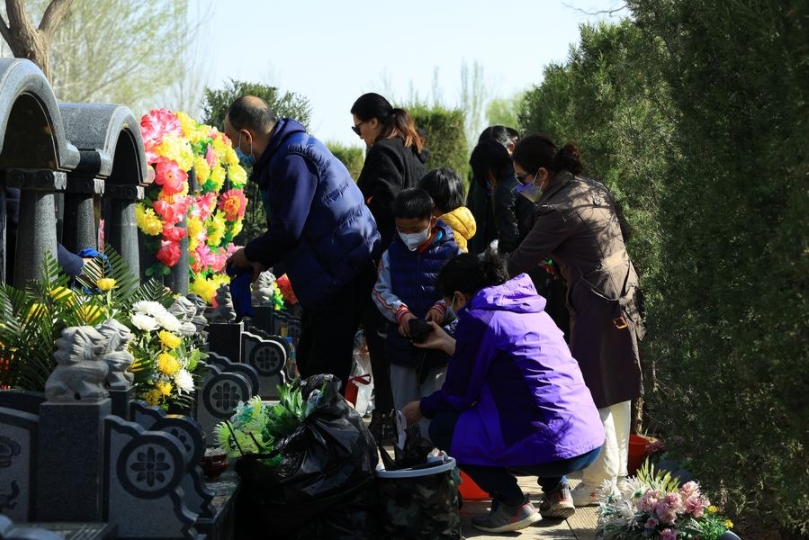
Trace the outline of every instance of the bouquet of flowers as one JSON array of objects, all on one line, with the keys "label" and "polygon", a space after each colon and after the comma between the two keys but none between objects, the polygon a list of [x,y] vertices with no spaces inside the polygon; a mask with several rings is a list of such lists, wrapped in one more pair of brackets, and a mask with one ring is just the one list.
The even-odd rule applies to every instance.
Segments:
[{"label": "bouquet of flowers", "polygon": [[[210,303],[218,287],[229,281],[223,272],[226,259],[236,248],[232,241],[241,230],[247,203],[243,190],[247,177],[227,137],[213,127],[196,122],[185,114],[156,108],[142,118],[141,127],[147,159],[155,181],[147,190],[145,200],[136,207],[137,224],[147,237],[146,248],[155,254],[157,262],[146,270],[146,276],[166,274],[176,265],[181,255],[180,242],[187,237],[190,260],[191,290]],[[185,227],[181,223],[185,217]]]},{"label": "bouquet of flowers", "polygon": [[600,540],[623,540],[646,539],[673,540],[679,539],[706,540],[718,540],[733,524],[719,514],[718,510],[701,492],[698,483],[691,481],[679,486],[679,479],[664,471],[655,472],[654,466],[647,461],[636,477],[630,477],[620,490],[607,480],[601,488],[597,536]]}]

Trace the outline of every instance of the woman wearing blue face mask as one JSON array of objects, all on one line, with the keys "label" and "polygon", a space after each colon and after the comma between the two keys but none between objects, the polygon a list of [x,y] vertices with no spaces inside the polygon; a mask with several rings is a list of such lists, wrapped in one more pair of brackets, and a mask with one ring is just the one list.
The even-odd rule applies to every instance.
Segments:
[{"label": "woman wearing blue face mask", "polygon": [[579,175],[582,170],[578,149],[572,143],[558,149],[547,135],[533,134],[520,141],[512,157],[521,195],[536,204],[534,226],[515,251],[506,256],[510,276],[532,269],[550,257],[555,263],[568,288],[567,300],[570,313],[570,346],[573,357],[577,360],[600,414],[606,435],[606,441],[598,460],[584,470],[582,483],[573,490],[573,500],[577,506],[597,503],[596,493],[604,480],[619,481],[626,476],[631,409],[631,400],[640,397],[642,385],[638,343],[645,333],[642,317],[642,302],[637,273],[627,253],[619,215],[613,196],[602,183]]}]

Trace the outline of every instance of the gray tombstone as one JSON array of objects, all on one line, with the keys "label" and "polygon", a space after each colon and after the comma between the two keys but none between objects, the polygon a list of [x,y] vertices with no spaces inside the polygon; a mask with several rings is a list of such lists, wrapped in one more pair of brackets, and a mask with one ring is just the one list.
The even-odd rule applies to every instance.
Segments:
[{"label": "gray tombstone", "polygon": [[39,417],[30,413],[0,406],[0,513],[18,522],[29,522],[33,517],[35,489],[36,482],[35,471],[39,438],[38,432],[39,424]]},{"label": "gray tombstone", "polygon": [[41,529],[23,526],[15,526],[10,518],[0,514],[0,539],[7,540],[63,540],[64,537],[56,533]]},{"label": "gray tombstone", "polygon": [[[5,171],[6,186],[21,188],[19,235],[17,245],[21,251],[16,255],[15,284],[24,285],[27,281],[36,277],[46,253],[56,254],[56,224],[54,192],[65,188],[66,180],[63,173],[76,167],[81,159],[78,149],[68,142],[55,96],[46,77],[34,63],[26,59],[1,58],[0,63],[0,154],[0,170]],[[6,281],[6,239],[2,238],[3,245],[0,275]]]},{"label": "gray tombstone", "polygon": [[216,445],[215,427],[222,421],[230,418],[234,413],[239,402],[246,402],[253,396],[251,383],[241,373],[223,372],[219,367],[212,365],[207,365],[205,379],[200,389],[197,393],[197,418],[202,427],[209,445]]},{"label": "gray tombstone", "polygon": [[151,407],[140,401],[132,402],[133,421],[148,430],[165,432],[176,437],[183,446],[189,464],[187,473],[183,478],[181,482],[185,501],[190,510],[198,515],[198,521],[210,522],[215,516],[215,510],[212,504],[215,493],[205,486],[202,472],[199,463],[204,455],[206,446],[204,436],[201,425],[190,417],[184,416],[167,415],[159,408]]},{"label": "gray tombstone", "polygon": [[251,384],[251,395],[260,394],[260,377],[256,369],[248,364],[233,362],[229,358],[214,352],[209,352],[207,362],[212,365],[219,367],[222,372],[233,372],[242,374]]},{"label": "gray tombstone", "polygon": [[242,354],[241,361],[254,369],[258,373],[260,390],[259,395],[264,399],[274,399],[278,398],[277,386],[283,382],[282,373],[287,361],[287,349],[283,339],[275,336],[264,337],[245,331],[242,335]]},{"label": "gray tombstone", "polygon": [[[107,364],[101,360],[106,341],[93,327],[67,327],[56,342],[57,350],[54,355],[58,365],[46,383],[45,393],[47,400],[40,408],[39,449],[37,468],[37,485],[49,488],[37,490],[35,515],[38,521],[101,521],[101,480],[103,459],[101,445],[104,418],[111,414],[111,403],[103,386],[108,372]],[[69,500],[71,505],[63,504]]]},{"label": "gray tombstone", "polygon": [[117,528],[116,538],[197,538],[196,531],[193,527],[197,517],[186,505],[183,499],[182,482],[187,473],[189,462],[188,454],[181,443],[175,436],[160,431],[148,431],[136,423],[128,422],[115,416],[108,416],[105,422],[104,450],[107,458],[104,473],[105,498],[105,515],[109,523]]},{"label": "gray tombstone", "polygon": [[244,322],[223,322],[215,323],[211,322],[207,327],[209,352],[214,352],[229,358],[240,358],[242,353],[242,334],[244,330]]}]

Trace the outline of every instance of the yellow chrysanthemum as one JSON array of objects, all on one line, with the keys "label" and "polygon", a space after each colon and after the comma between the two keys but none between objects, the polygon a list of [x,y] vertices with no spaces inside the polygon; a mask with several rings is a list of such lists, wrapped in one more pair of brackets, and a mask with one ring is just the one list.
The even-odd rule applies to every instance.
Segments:
[{"label": "yellow chrysanthemum", "polygon": [[224,274],[218,274],[213,276],[210,281],[211,281],[214,287],[214,290],[218,290],[222,285],[230,285],[230,277],[223,273]]},{"label": "yellow chrysanthemum", "polygon": [[113,278],[100,278],[96,283],[96,285],[100,291],[104,292],[112,290],[116,285],[116,280]]},{"label": "yellow chrysanthemum", "polygon": [[220,192],[226,178],[226,172],[222,165],[215,167],[211,170],[210,179],[213,184],[212,191]]},{"label": "yellow chrysanthemum", "polygon": [[152,389],[145,395],[145,400],[149,406],[155,406],[159,405],[162,400],[162,395],[159,389]]},{"label": "yellow chrysanthemum", "polygon": [[199,235],[203,228],[202,222],[199,218],[188,216],[186,224],[188,233],[189,243],[189,252],[195,251],[198,245],[198,241]]},{"label": "yellow chrysanthemum", "polygon": [[243,226],[243,219],[239,219],[234,223],[232,225],[232,233],[234,237],[239,235],[242,230]]},{"label": "yellow chrysanthemum", "polygon": [[230,156],[227,152],[228,148],[233,152],[233,156],[236,160],[235,163],[238,163],[238,158],[236,155],[229,142],[226,143],[223,134],[221,134],[213,139],[212,144],[214,150],[220,161],[224,161],[225,163],[230,164],[228,160]]},{"label": "yellow chrysanthemum", "polygon": [[139,229],[146,234],[151,236],[155,236],[162,233],[163,227],[161,220],[156,215],[153,209],[145,207],[142,203],[138,203],[135,210],[136,216],[136,223]]},{"label": "yellow chrysanthemum", "polygon": [[224,162],[230,167],[237,167],[241,168],[239,165],[239,160],[238,156],[235,151],[230,145],[226,145],[224,151]]},{"label": "yellow chrysanthemum", "polygon": [[155,148],[155,152],[161,156],[176,162],[180,169],[185,171],[190,170],[193,165],[194,155],[191,146],[185,138],[170,134],[165,134],[161,144]]},{"label": "yellow chrysanthemum", "polygon": [[217,211],[212,218],[208,227],[208,238],[207,242],[210,247],[217,247],[222,243],[222,239],[226,230],[226,221],[223,214],[219,211]]},{"label": "yellow chrysanthemum", "polygon": [[728,519],[724,521],[723,525],[724,525],[726,529],[731,529],[734,525],[732,521]]},{"label": "yellow chrysanthemum", "polygon": [[206,303],[211,304],[215,294],[216,290],[212,283],[205,278],[199,277],[193,281],[190,287],[191,292],[201,297]]},{"label": "yellow chrysanthemum", "polygon": [[182,338],[173,333],[163,330],[158,333],[159,339],[164,346],[173,349],[179,347],[182,343]]},{"label": "yellow chrysanthemum", "polygon": [[49,296],[53,299],[59,301],[67,301],[68,304],[73,305],[75,301],[75,294],[72,290],[62,286],[58,286],[53,289],[49,292]]},{"label": "yellow chrysanthemum", "polygon": [[191,134],[197,129],[197,122],[191,118],[185,113],[180,111],[176,113],[177,119],[179,120],[183,133],[186,138],[190,138]]},{"label": "yellow chrysanthemum", "polygon": [[172,376],[181,368],[180,362],[172,355],[162,351],[157,358],[159,371],[168,376]]},{"label": "yellow chrysanthemum", "polygon": [[208,179],[211,173],[211,168],[204,156],[197,156],[194,161],[194,169],[197,181],[199,185],[204,184]]},{"label": "yellow chrysanthemum", "polygon": [[239,188],[243,187],[247,180],[247,175],[245,170],[237,163],[236,165],[228,165],[228,175],[234,188]]},{"label": "yellow chrysanthemum", "polygon": [[163,396],[170,396],[173,388],[172,384],[168,382],[162,381],[158,381],[155,386]]}]

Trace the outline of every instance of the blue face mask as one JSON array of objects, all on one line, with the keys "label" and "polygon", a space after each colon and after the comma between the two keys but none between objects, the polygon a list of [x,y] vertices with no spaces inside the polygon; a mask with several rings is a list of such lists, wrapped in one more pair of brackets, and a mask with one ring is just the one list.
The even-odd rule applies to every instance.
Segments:
[{"label": "blue face mask", "polygon": [[543,193],[542,189],[541,189],[532,182],[527,184],[518,186],[516,188],[518,193],[526,198],[533,203],[536,203],[541,197]]},{"label": "blue face mask", "polygon": [[238,144],[235,151],[241,165],[252,168],[255,164],[255,158],[252,154],[252,141],[251,144],[251,150],[250,154],[245,154],[241,149],[241,134],[240,132]]}]

